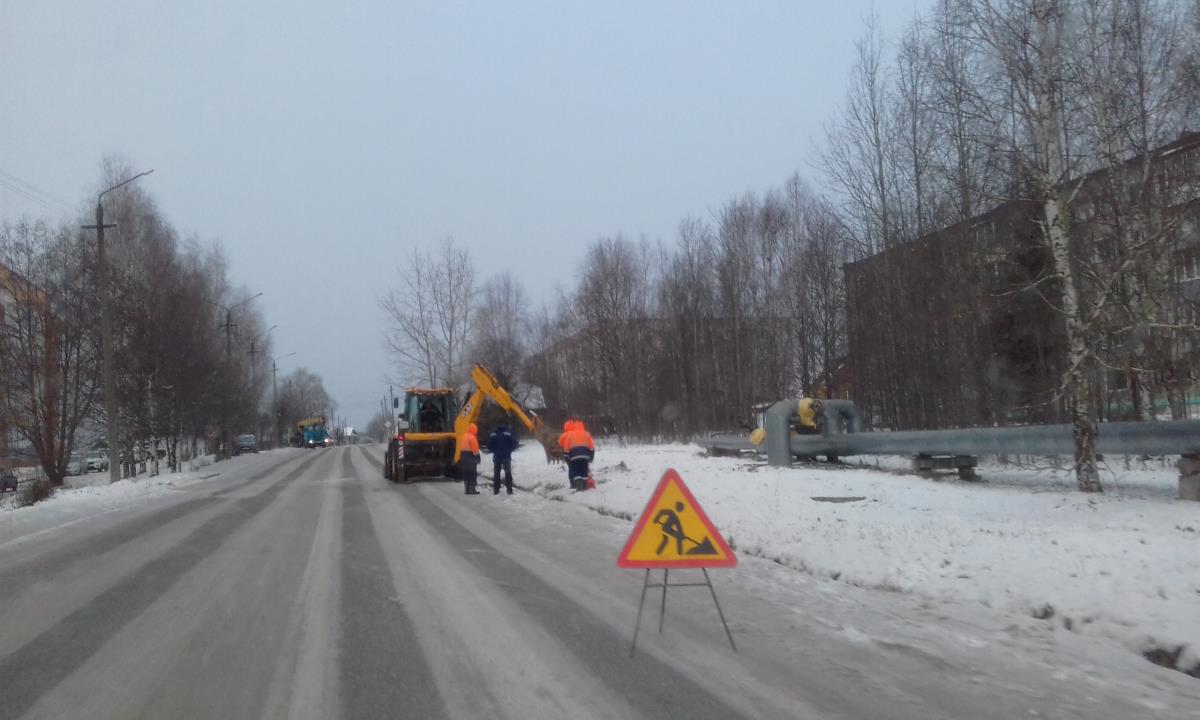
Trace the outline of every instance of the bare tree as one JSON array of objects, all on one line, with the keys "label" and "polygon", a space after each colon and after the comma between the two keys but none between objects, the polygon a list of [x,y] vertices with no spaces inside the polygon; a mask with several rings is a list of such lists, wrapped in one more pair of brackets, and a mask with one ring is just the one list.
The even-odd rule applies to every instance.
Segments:
[{"label": "bare tree", "polygon": [[420,378],[432,387],[464,380],[467,370],[464,355],[472,334],[477,291],[474,267],[467,249],[457,247],[452,238],[446,238],[435,253],[414,250],[410,266],[397,272],[405,281],[391,290],[379,301],[391,324],[386,339],[386,347],[392,354],[402,375]]},{"label": "bare tree", "polygon": [[528,351],[525,344],[525,338],[529,325],[529,311],[527,297],[521,284],[508,272],[491,277],[483,286],[476,314],[475,335],[472,344],[472,362],[482,363],[495,373],[503,385],[511,385],[518,377]]},{"label": "bare tree", "polygon": [[51,484],[61,485],[80,422],[90,413],[96,394],[96,344],[92,279],[86,269],[87,258],[92,255],[79,232],[66,229],[51,230],[44,224],[22,223],[0,227],[0,286],[6,294],[0,343],[0,366],[3,370],[3,410],[19,436],[30,444]]},{"label": "bare tree", "polygon": [[595,359],[595,371],[602,397],[608,402],[600,411],[616,418],[623,431],[633,431],[640,426],[647,386],[645,352],[651,333],[647,326],[650,291],[648,247],[618,236],[592,242],[585,259],[579,287],[569,310],[574,326],[580,333],[579,341]]},{"label": "bare tree", "polygon": [[1167,395],[1176,418],[1182,414],[1181,372],[1177,356],[1179,331],[1194,329],[1184,316],[1172,271],[1180,246],[1182,214],[1174,211],[1174,188],[1188,180],[1172,172],[1157,151],[1184,132],[1189,115],[1195,110],[1188,104],[1188,78],[1178,69],[1186,65],[1186,23],[1177,6],[1149,0],[1087,0],[1081,7],[1086,32],[1081,43],[1082,126],[1097,173],[1087,192],[1095,198],[1086,217],[1090,242],[1099,252],[1082,254],[1082,270],[1094,284],[1103,286],[1110,273],[1120,277],[1110,286],[1119,312],[1109,316],[1109,345],[1120,349],[1118,356],[1101,359],[1108,367],[1126,373],[1133,413],[1141,420],[1152,420],[1155,390]]},{"label": "bare tree", "polygon": [[337,404],[326,390],[320,376],[301,366],[279,380],[280,386],[278,401],[280,417],[284,427],[293,428],[301,420],[317,417],[323,417],[333,424]]},{"label": "bare tree", "polygon": [[848,224],[855,232],[860,258],[890,247],[899,241],[895,202],[894,171],[895,123],[890,111],[889,80],[885,65],[883,39],[880,34],[877,17],[873,16],[867,21],[863,36],[856,41],[857,58],[851,74],[851,81],[845,104],[826,130],[826,145],[818,151],[820,166],[840,192],[846,204]]},{"label": "bare tree", "polygon": [[686,218],[680,223],[674,252],[664,251],[663,273],[657,288],[658,305],[665,320],[670,324],[665,352],[675,367],[670,397],[684,406],[684,422],[689,433],[715,426],[732,404],[728,392],[728,384],[719,380],[714,343],[716,302],[714,267],[715,248],[712,228],[698,218]]}]

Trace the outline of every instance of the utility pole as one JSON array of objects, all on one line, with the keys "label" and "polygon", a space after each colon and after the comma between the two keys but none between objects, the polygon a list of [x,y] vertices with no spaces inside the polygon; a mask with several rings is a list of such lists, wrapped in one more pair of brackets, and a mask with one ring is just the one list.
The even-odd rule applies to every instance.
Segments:
[{"label": "utility pole", "polygon": [[388,417],[391,409],[386,407],[388,402],[388,398],[381,397],[381,418],[383,418],[385,423],[384,428],[384,435],[381,441],[386,443],[393,433],[392,425],[389,425]]},{"label": "utility pole", "polygon": [[[222,459],[231,457],[231,441],[232,431],[230,427],[228,400],[228,387],[222,393],[222,428],[221,432],[222,444],[221,453],[217,456]],[[224,324],[226,340],[226,367],[231,369],[231,330],[234,325],[231,318],[231,308],[225,307],[226,319]]]},{"label": "utility pole", "polygon": [[387,412],[385,413],[391,420],[394,425],[395,421],[395,401],[392,384],[389,384],[389,406]]},{"label": "utility pole", "polygon": [[282,360],[296,354],[294,353],[289,353],[286,355],[281,355],[276,358],[271,358],[271,412],[275,414],[275,443],[277,447],[283,445],[283,429],[280,425],[281,415],[283,414],[280,410],[280,386],[278,386],[278,373],[281,370],[275,364],[275,360]]},{"label": "utility pole", "polygon": [[225,328],[226,344],[226,359],[228,360],[231,356],[231,328],[237,326],[237,324],[232,322],[231,315],[231,308],[225,307],[226,319],[222,326]]},{"label": "utility pole", "polygon": [[84,225],[81,229],[95,229],[97,233],[97,287],[100,303],[102,370],[105,395],[105,405],[110,482],[121,480],[119,436],[119,412],[114,367],[112,328],[104,229],[117,227],[115,223],[105,225],[102,199],[104,195],[139,178],[151,174],[153,169],[133,176],[99,193],[97,201],[94,225]]},{"label": "utility pole", "polygon": [[251,381],[252,389],[256,382],[256,376],[255,369],[257,352],[255,346],[255,340],[250,340],[250,348],[248,353],[251,359],[250,365],[251,377]]},{"label": "utility pole", "polygon": [[[232,370],[232,328],[238,325],[232,322],[232,310],[246,304],[262,295],[261,292],[232,305],[224,305],[211,301],[206,302],[225,311],[225,321],[217,327],[224,327],[226,342],[226,366],[228,370]],[[220,390],[222,412],[221,413],[221,438],[224,446],[219,454],[220,459],[229,457],[233,441],[229,415],[229,388],[225,387]],[[232,378],[226,377],[227,382]]]},{"label": "utility pole", "polygon": [[260,399],[258,392],[257,379],[257,356],[261,352],[256,350],[256,341],[260,338],[274,330],[277,326],[273,326],[255,335],[250,341],[250,347],[249,351],[250,359],[250,385],[251,395],[255,404],[255,420],[256,434],[260,439],[262,436],[262,430],[261,417],[258,406]]},{"label": "utility pole", "polygon": [[259,333],[250,340],[250,347],[249,354],[251,358],[250,369],[252,390],[255,394],[255,398],[257,401],[257,393],[256,356],[260,353],[256,349],[256,341],[260,338],[274,330],[277,326],[274,325],[269,328]]}]

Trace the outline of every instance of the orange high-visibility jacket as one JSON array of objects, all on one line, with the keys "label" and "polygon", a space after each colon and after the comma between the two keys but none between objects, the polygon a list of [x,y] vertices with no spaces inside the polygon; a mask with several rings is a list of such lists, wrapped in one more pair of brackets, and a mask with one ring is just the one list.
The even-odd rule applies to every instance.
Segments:
[{"label": "orange high-visibility jacket", "polygon": [[478,456],[480,453],[480,448],[476,433],[477,433],[477,426],[472,423],[464,434],[459,439],[459,445],[460,453],[471,453]]},{"label": "orange high-visibility jacket", "polygon": [[566,450],[577,447],[585,447],[594,451],[595,447],[593,438],[587,430],[582,422],[577,422],[574,427],[566,436],[565,442],[566,446]]}]

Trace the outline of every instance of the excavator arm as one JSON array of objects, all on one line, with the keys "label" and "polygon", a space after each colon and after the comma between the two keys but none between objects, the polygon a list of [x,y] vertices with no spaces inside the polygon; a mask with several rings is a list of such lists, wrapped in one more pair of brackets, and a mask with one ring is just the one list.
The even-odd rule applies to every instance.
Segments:
[{"label": "excavator arm", "polygon": [[455,432],[456,446],[453,460],[457,464],[460,454],[458,440],[467,430],[470,424],[477,420],[485,402],[490,400],[507,413],[516,417],[527,430],[544,445],[547,438],[541,418],[526,409],[502,386],[491,372],[481,365],[475,364],[470,377],[475,387],[468,400],[463,405],[455,421]]}]

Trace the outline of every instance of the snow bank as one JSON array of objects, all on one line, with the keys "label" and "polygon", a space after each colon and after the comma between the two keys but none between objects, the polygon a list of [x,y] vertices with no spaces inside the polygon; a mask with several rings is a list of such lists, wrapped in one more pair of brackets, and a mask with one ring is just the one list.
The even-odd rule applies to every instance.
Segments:
[{"label": "snow bank", "polygon": [[63,487],[56,491],[52,497],[30,508],[14,508],[15,493],[6,494],[1,510],[18,511],[42,507],[65,510],[81,505],[94,505],[100,510],[164,494],[179,486],[196,482],[211,475],[212,471],[188,471],[176,473],[165,473],[152,477],[145,475],[109,484],[107,472],[65,478]]},{"label": "snow bank", "polygon": [[173,490],[217,475],[224,471],[252,461],[255,456],[244,456],[233,459],[219,469],[213,467],[215,456],[205,455],[184,462],[185,470],[174,473],[168,472],[165,464],[161,466],[162,472],[154,477],[146,473],[110,484],[108,472],[93,473],[65,477],[63,487],[58,489],[51,498],[28,508],[15,508],[16,493],[5,493],[0,499],[0,512],[30,512],[37,508],[41,508],[40,512],[80,510],[93,507],[99,511],[107,510],[165,494]]},{"label": "snow bank", "polygon": [[1073,491],[1069,470],[1040,463],[1025,467],[985,465],[979,469],[987,483],[963,483],[952,475],[933,480],[898,473],[909,461],[898,457],[864,460],[889,472],[857,466],[772,468],[748,459],[704,457],[696,446],[621,446],[601,443],[594,468],[597,490],[573,495],[566,488],[565,468],[546,465],[540,446],[527,444],[515,456],[517,484],[549,497],[587,506],[600,513],[633,519],[640,513],[666,467],[678,470],[728,541],[742,554],[757,556],[806,573],[880,591],[911,593],[944,603],[975,603],[1001,612],[1033,615],[1066,630],[1111,637],[1140,653],[1153,649],[1185,647],[1180,666],[1200,665],[1200,505],[1173,500],[1177,479],[1172,465],[1155,460],[1126,470],[1123,461],[1105,468],[1109,492],[1096,496]]}]

